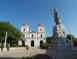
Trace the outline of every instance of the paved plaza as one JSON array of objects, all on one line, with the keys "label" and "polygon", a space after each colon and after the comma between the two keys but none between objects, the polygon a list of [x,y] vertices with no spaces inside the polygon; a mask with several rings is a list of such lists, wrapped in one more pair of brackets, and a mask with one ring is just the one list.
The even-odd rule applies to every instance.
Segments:
[{"label": "paved plaza", "polygon": [[38,54],[45,54],[46,52],[46,50],[45,49],[33,48],[28,49],[30,50],[22,49],[12,49],[9,51],[0,51],[0,59],[22,59],[23,57],[32,56]]}]

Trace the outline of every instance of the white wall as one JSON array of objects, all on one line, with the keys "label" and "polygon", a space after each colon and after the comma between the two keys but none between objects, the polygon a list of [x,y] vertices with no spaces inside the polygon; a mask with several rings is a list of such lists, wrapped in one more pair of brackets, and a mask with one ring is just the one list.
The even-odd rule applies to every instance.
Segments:
[{"label": "white wall", "polygon": [[34,47],[38,46],[37,45],[37,40],[38,39],[29,39],[29,47],[31,47],[31,41],[33,40],[34,42]]},{"label": "white wall", "polygon": [[[21,26],[21,32],[29,32],[29,27],[27,26]],[[22,30],[25,29],[25,31]]]},{"label": "white wall", "polygon": [[46,41],[44,39],[38,39],[38,47],[40,45],[40,41],[42,40],[44,44]]},{"label": "white wall", "polygon": [[[41,26],[38,26],[38,32],[45,32],[45,27]],[[39,30],[42,29],[41,31]]]},{"label": "white wall", "polygon": [[20,39],[18,42],[18,45],[22,45],[22,41]]},{"label": "white wall", "polygon": [[31,33],[27,34],[30,35],[28,37],[32,38],[32,34],[34,37],[37,37],[37,33]]},{"label": "white wall", "polygon": [[[30,48],[31,46],[31,41],[33,40],[34,42],[34,47],[36,47],[40,46],[40,41],[42,40],[44,44],[46,41],[46,40],[42,38],[42,39],[27,39],[23,41],[25,41],[25,45],[29,45]],[[18,45],[22,45],[22,41],[20,40],[19,39]]]},{"label": "white wall", "polygon": [[40,37],[41,34],[43,36],[40,38],[45,37],[45,33],[38,33],[38,37]]}]

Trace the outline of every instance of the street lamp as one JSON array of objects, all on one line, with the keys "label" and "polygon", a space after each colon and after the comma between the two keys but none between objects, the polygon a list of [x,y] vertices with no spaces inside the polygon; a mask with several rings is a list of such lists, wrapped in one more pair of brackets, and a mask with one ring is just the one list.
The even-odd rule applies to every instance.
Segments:
[{"label": "street lamp", "polygon": [[72,42],[72,37],[70,29],[69,31],[71,39],[71,44]]}]

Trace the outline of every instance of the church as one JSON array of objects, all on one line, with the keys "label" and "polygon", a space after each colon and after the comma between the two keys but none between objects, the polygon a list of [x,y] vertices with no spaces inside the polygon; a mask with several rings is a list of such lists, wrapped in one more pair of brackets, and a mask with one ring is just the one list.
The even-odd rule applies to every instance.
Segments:
[{"label": "church", "polygon": [[23,41],[21,40],[18,41],[18,45],[24,45],[22,44],[27,45],[30,47],[39,47],[44,43],[46,43],[45,30],[45,26],[44,28],[43,24],[38,24],[37,28],[37,32],[33,31],[35,30],[29,31],[29,28],[28,23],[27,25],[26,23],[22,25],[21,28],[22,38],[23,36]]}]

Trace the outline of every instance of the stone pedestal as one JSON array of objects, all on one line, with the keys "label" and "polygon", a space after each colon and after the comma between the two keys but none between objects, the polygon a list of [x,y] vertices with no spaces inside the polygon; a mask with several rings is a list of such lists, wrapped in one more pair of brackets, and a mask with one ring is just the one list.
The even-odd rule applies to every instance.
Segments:
[{"label": "stone pedestal", "polygon": [[62,38],[64,39],[55,39],[53,40],[52,38],[52,44],[50,45],[50,49],[48,49],[46,50],[46,54],[53,59],[77,59],[77,50],[74,49],[72,44],[71,43],[67,38]]},{"label": "stone pedestal", "polygon": [[47,49],[46,52],[47,55],[53,59],[77,59],[77,50],[55,50]]}]

